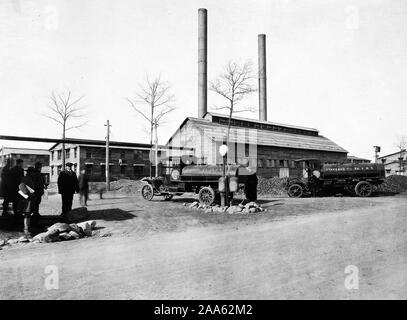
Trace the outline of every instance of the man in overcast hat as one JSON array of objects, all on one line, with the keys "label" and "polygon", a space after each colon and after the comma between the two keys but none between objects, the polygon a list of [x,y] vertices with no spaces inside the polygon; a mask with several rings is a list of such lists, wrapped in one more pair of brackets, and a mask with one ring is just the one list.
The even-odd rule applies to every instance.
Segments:
[{"label": "man in overcast hat", "polygon": [[62,201],[62,214],[63,216],[72,209],[73,194],[79,192],[79,188],[78,181],[76,174],[72,169],[73,164],[67,161],[66,165],[66,169],[61,172],[58,178],[58,191],[61,195]]}]

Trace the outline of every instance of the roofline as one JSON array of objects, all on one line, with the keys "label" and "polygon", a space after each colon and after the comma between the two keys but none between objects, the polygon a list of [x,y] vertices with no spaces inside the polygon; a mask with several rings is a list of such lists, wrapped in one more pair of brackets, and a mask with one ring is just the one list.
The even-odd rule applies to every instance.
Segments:
[{"label": "roofline", "polygon": [[404,153],[407,151],[407,150],[402,150],[404,151],[398,151],[393,153],[378,157],[378,159],[384,158],[390,156],[397,154]]},{"label": "roofline", "polygon": [[[255,119],[245,118],[237,116],[232,116],[232,119],[240,120],[249,122],[253,122],[257,123],[274,125],[284,127],[298,129],[309,131],[318,132],[319,134],[319,130],[315,128],[305,127],[280,123],[275,122],[265,121]],[[206,112],[204,116],[204,117],[208,114],[213,116],[225,118],[229,118],[228,115],[212,112]]]},{"label": "roofline", "polygon": [[366,158],[362,158],[350,155],[347,156],[348,159],[362,160],[366,160],[373,161],[371,160]]},{"label": "roofline", "polygon": [[[176,130],[171,136],[168,140],[166,145],[167,147],[169,143],[173,138],[181,129],[185,124],[186,122],[190,120],[195,121],[206,121],[206,122],[214,124],[214,123],[209,120],[204,118],[186,117],[179,127]],[[349,153],[347,150],[336,144],[336,143],[329,139],[324,136],[318,134],[318,138],[326,139],[334,143],[343,151],[335,150],[337,151],[329,150],[313,149],[312,150],[316,150],[330,152],[345,153]],[[295,149],[299,149],[304,150],[304,149],[305,148],[293,148]],[[222,124],[215,123],[218,125],[222,126]],[[174,148],[183,148],[181,147],[171,147]],[[265,145],[268,146],[274,146],[272,145]],[[290,133],[284,133],[287,134],[292,134]],[[312,149],[305,149],[306,150],[310,150]],[[208,111],[205,115],[209,113]],[[262,130],[260,129],[255,129],[258,130]],[[231,127],[235,127],[237,126],[233,126]],[[286,148],[290,148],[292,147],[288,147]]]}]

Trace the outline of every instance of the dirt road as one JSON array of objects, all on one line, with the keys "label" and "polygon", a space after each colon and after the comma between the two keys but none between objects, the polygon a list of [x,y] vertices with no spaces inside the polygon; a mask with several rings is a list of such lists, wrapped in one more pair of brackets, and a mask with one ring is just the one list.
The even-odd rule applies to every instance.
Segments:
[{"label": "dirt road", "polygon": [[[101,218],[99,222],[107,227],[103,232],[112,232],[113,236],[14,248],[0,251],[0,298],[5,299],[99,299],[260,299],[325,298],[330,299],[407,298],[407,198],[402,196],[365,199],[350,198],[294,199],[280,199],[281,205],[274,205],[275,201],[263,201],[268,210],[265,214],[250,217],[205,215],[200,212],[190,212],[178,202],[168,204],[164,212],[162,203],[152,202],[144,207],[136,207],[127,199],[112,200],[122,211],[132,207],[136,218],[113,221]],[[359,273],[359,289],[350,290],[345,287],[345,268],[349,265],[357,266]],[[58,289],[45,289],[50,265],[58,269]],[[172,228],[164,227],[166,221],[172,221]],[[151,217],[159,214],[154,210],[161,210],[161,217]],[[150,229],[143,233],[139,232],[141,227]]]}]

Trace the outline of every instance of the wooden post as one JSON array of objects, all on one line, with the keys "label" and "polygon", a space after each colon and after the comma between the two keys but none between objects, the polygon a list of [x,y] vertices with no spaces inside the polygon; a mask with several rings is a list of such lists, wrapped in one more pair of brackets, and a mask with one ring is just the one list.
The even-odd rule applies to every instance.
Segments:
[{"label": "wooden post", "polygon": [[110,131],[110,127],[109,120],[107,120],[107,124],[104,125],[107,127],[106,144],[106,162],[105,167],[106,185],[106,191],[110,191],[110,171],[109,164],[110,160],[109,153],[109,147]]}]

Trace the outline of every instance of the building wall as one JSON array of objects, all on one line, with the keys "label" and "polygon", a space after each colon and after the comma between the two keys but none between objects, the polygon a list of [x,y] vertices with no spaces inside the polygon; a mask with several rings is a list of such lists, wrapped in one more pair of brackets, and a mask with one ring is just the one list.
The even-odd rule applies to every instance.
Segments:
[{"label": "building wall", "polygon": [[[275,177],[296,176],[302,174],[303,167],[303,163],[296,163],[293,161],[303,158],[314,158],[319,159],[323,163],[333,163],[346,161],[347,155],[345,152],[333,152],[303,149],[298,149],[269,146],[259,146],[248,140],[246,143],[229,143],[228,148],[228,152],[227,163],[231,164],[240,163],[245,159],[249,160],[249,165],[253,168],[257,168],[258,175],[264,177]],[[187,123],[173,136],[172,143],[173,146],[179,146],[195,148],[195,155],[198,159],[198,163],[207,164],[222,164],[223,160],[218,151],[220,146],[224,142],[212,140],[207,134],[203,134],[201,130],[195,125],[190,125]]]},{"label": "building wall", "polygon": [[[384,156],[378,158],[378,162],[384,164],[386,173],[386,176],[393,175],[407,175],[407,152],[405,151],[401,151],[403,152],[399,152],[392,154]],[[402,158],[401,163],[400,162],[400,158]]]},{"label": "building wall", "polygon": [[[123,179],[139,179],[149,175],[150,157],[150,149],[141,149],[110,147],[110,174],[112,180]],[[70,145],[66,144],[66,149],[70,149],[69,153],[69,157],[66,158],[66,162],[72,162],[76,173],[79,174],[81,169],[85,169],[90,176],[90,181],[95,182],[105,181],[105,164],[106,150],[104,146]],[[62,154],[57,152],[63,148],[59,144],[54,150],[54,158],[51,157],[51,182],[56,182],[58,178],[59,173],[62,168]],[[75,147],[77,151],[75,152]]]},{"label": "building wall", "polygon": [[1,157],[1,162],[3,167],[6,163],[7,159],[11,159],[11,166],[15,165],[17,159],[21,159],[25,162],[23,164],[25,168],[29,167],[30,166],[34,166],[36,162],[40,162],[44,165],[42,166],[45,167],[49,166],[50,158],[48,154],[46,155],[29,154],[9,153],[11,154],[6,154],[2,156]]},{"label": "building wall", "polygon": [[287,174],[291,177],[301,175],[303,170],[304,164],[303,162],[295,162],[294,160],[306,158],[313,158],[318,159],[323,163],[329,163],[344,162],[346,159],[346,153],[321,151],[316,150],[296,149],[267,146],[259,146],[258,149],[257,171],[259,176],[267,177],[282,177]]}]

